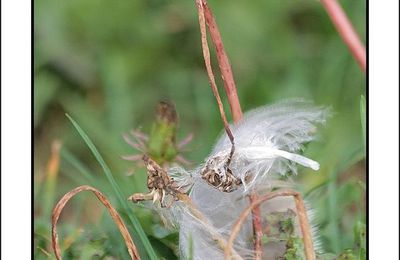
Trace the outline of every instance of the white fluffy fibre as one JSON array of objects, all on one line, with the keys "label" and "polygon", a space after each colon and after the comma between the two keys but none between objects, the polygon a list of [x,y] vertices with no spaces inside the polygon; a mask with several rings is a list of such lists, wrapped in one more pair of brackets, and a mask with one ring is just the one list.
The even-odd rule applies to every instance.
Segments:
[{"label": "white fluffy fibre", "polygon": [[[329,113],[328,109],[314,106],[310,103],[299,99],[282,101],[274,105],[262,107],[245,114],[243,121],[236,125],[231,125],[236,147],[230,166],[233,174],[241,179],[243,183],[239,189],[228,193],[222,192],[205,182],[200,176],[201,168],[198,168],[191,172],[176,168],[169,172],[178,182],[183,187],[191,187],[190,196],[193,202],[209,221],[213,228],[227,240],[229,236],[233,225],[241,213],[249,204],[247,196],[248,192],[261,192],[269,191],[273,188],[292,186],[290,183],[279,181],[280,177],[290,171],[296,173],[296,163],[318,171],[319,163],[296,153],[301,149],[303,144],[313,140],[317,123],[324,123],[326,118]],[[180,231],[180,245],[182,258],[187,260],[190,237],[193,244],[193,259],[223,259],[223,252],[203,225],[191,215],[183,210],[179,221]],[[253,259],[253,232],[250,216],[244,224],[234,244],[234,249],[245,259]],[[214,158],[222,158],[219,162],[219,166],[223,171],[223,165],[230,152],[231,144],[227,136],[223,133],[205,163]],[[262,204],[262,215],[276,211],[283,211],[294,207],[293,199],[289,198],[277,198]],[[277,254],[281,253],[282,248],[269,249],[270,253],[276,250]],[[271,254],[264,259],[275,259]]]},{"label": "white fluffy fibre", "polygon": [[[192,215],[187,209],[181,208],[179,222],[179,243],[181,255],[181,259],[189,259],[189,253],[190,243],[192,248],[191,257],[196,260],[211,259],[224,259],[224,255],[223,251],[213,238],[212,234],[216,232],[220,234],[227,241],[231,233],[233,226],[245,208],[249,206],[248,196],[244,197],[241,189],[228,193],[221,192],[202,181],[194,183],[191,195],[192,200],[201,211],[204,216],[208,219],[209,225],[205,225]],[[250,214],[241,227],[241,229],[234,243],[234,250],[244,259],[254,259],[254,246],[252,222]],[[264,202],[261,206],[261,215],[264,216],[271,213],[278,212],[285,212],[290,209],[296,212],[296,206],[293,198],[289,197],[280,197]],[[283,255],[286,249],[285,241],[264,245],[264,254],[263,259],[270,260],[274,260]],[[314,212],[306,202],[308,219],[311,225],[311,229],[314,245],[314,249],[317,253],[321,251],[317,227],[313,224]],[[283,188],[291,188],[293,183],[279,181],[275,182],[271,180],[271,186]],[[298,218],[294,218],[295,232],[301,238],[301,232],[298,222]],[[267,187],[262,193],[270,191]]]},{"label": "white fluffy fibre", "polygon": [[[238,190],[230,193],[224,193],[212,187],[203,181],[199,181],[194,184],[190,196],[198,208],[208,220],[215,230],[224,237],[226,241],[228,240],[233,224],[237,219],[239,215],[248,205],[247,199],[243,199],[242,193]],[[193,242],[193,259],[224,259],[223,251],[212,238],[212,237],[196,219],[189,215],[185,214],[180,225],[180,239],[179,244],[180,246],[182,259],[188,259],[187,250],[189,243],[189,237],[191,237]],[[243,225],[235,243],[234,248],[243,259],[253,259],[252,240],[252,228],[250,216]]]}]

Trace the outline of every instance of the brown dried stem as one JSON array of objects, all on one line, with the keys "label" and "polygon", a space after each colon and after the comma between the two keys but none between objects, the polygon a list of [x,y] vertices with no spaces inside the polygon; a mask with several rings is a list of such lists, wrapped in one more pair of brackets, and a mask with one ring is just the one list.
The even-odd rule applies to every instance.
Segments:
[{"label": "brown dried stem", "polygon": [[77,194],[82,191],[92,191],[102,204],[106,207],[114,221],[118,227],[123,237],[129,253],[132,259],[136,260],[140,260],[140,257],[127,228],[118,213],[114,208],[106,197],[99,191],[91,186],[84,185],[76,188],[70,191],[63,196],[59,201],[55,207],[52,214],[52,246],[57,259],[58,260],[62,260],[61,254],[61,250],[59,245],[57,229],[57,223],[61,213],[63,209],[69,200]]},{"label": "brown dried stem", "polygon": [[227,55],[225,51],[222,39],[217,25],[214,17],[208,5],[206,0],[201,0],[204,11],[204,14],[209,30],[212,41],[216,50],[217,58],[221,74],[224,84],[225,89],[229,103],[233,119],[236,123],[242,119],[242,112],[234,79],[230,63]]},{"label": "brown dried stem", "polygon": [[276,197],[287,196],[293,196],[295,201],[297,213],[299,219],[300,227],[302,234],[304,244],[306,259],[309,260],[314,260],[315,256],[313,246],[309,223],[307,218],[306,209],[302,198],[299,192],[291,190],[286,189],[284,190],[280,190],[268,193],[268,194],[261,196],[256,200],[252,202],[250,206],[243,211],[234,225],[226,248],[224,253],[225,255],[225,259],[230,259],[231,255],[232,255],[231,251],[233,246],[234,241],[240,230],[243,223],[254,207],[258,206],[262,203],[268,200],[272,199]]},{"label": "brown dried stem", "polygon": [[[210,35],[216,49],[217,57],[221,73],[234,122],[239,122],[242,118],[242,113],[230,64],[229,63],[217,25],[210,9],[206,1],[204,0],[196,0],[196,2],[198,9],[199,20],[201,35],[203,54],[205,60],[207,71],[213,92],[217,100],[222,119],[224,123],[225,129],[233,145],[233,136],[229,127],[215,81],[211,66],[210,55],[207,40],[206,28],[204,19],[205,19],[210,30]],[[260,219],[260,211],[259,207],[255,207],[253,211],[253,224],[255,232],[256,241],[255,245],[256,259],[260,259],[262,250],[261,247],[262,229]],[[258,197],[255,195],[250,195],[250,201],[253,201]]]},{"label": "brown dried stem", "polygon": [[[211,66],[209,47],[208,47],[205,19],[209,29],[212,41],[216,50],[217,58],[227,97],[230,105],[233,120],[236,124],[241,120],[243,116],[230,63],[225,50],[219,30],[213,15],[206,1],[207,0],[196,0],[198,11],[202,45],[204,59],[206,64],[206,67],[212,90],[216,98],[222,119],[228,136],[232,143],[231,157],[233,155],[234,147],[233,136],[229,127],[215,81],[214,75]],[[255,237],[255,244],[254,246],[256,259],[262,259],[262,237],[261,212],[258,206],[253,208],[253,225]],[[257,198],[257,194],[250,194],[250,203],[254,202]]]},{"label": "brown dried stem", "polygon": [[[261,210],[259,206],[259,205],[258,205],[252,208],[252,221],[254,233],[254,243],[255,259],[257,260],[261,260],[263,257],[263,252],[262,241],[263,233],[262,229]],[[252,204],[256,201],[257,201],[258,197],[256,194],[250,194],[249,198],[250,200],[251,205]]]},{"label": "brown dried stem", "polygon": [[364,46],[352,25],[347,16],[340,5],[336,0],[321,0],[322,5],[323,5],[331,19],[338,32],[341,37],[350,50],[354,57],[357,61],[361,68],[365,73],[366,69],[366,51]]},{"label": "brown dried stem", "polygon": [[208,45],[207,38],[206,26],[204,10],[203,5],[203,0],[196,0],[196,5],[198,9],[198,16],[200,28],[202,48],[203,52],[203,55],[208,76],[213,93],[217,101],[218,106],[221,117],[222,118],[225,130],[233,146],[234,144],[234,138],[229,126],[223,106],[223,104],[219,94],[211,64],[210,53]]}]

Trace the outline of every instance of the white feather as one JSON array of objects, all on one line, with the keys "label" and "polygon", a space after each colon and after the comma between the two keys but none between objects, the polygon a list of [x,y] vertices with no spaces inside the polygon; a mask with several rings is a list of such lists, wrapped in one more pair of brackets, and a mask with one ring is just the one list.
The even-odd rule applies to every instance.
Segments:
[{"label": "white feather", "polygon": [[[309,102],[298,99],[294,99],[281,102],[277,104],[256,109],[245,114],[241,123],[231,126],[235,141],[235,151],[230,166],[233,174],[242,179],[244,187],[229,193],[222,192],[206,183],[200,176],[201,168],[199,167],[189,174],[182,169],[173,171],[174,175],[182,171],[181,177],[176,177],[183,186],[192,185],[190,196],[193,202],[209,220],[211,225],[227,239],[234,223],[242,212],[249,204],[246,193],[250,191],[255,192],[268,191],[275,187],[282,187],[291,186],[290,182],[279,181],[279,176],[291,171],[297,172],[295,163],[318,171],[320,165],[315,161],[298,154],[304,144],[314,139],[317,124],[324,123],[329,113],[329,109],[314,106]],[[223,253],[196,219],[187,215],[182,216],[180,226],[180,246],[183,259],[188,259],[187,250],[190,236],[192,237],[193,245],[193,259],[223,259]],[[242,228],[235,242],[234,247],[244,258],[251,259],[253,250],[253,231],[250,216]],[[206,160],[206,164],[212,162],[219,170],[223,169],[231,149],[230,141],[224,132],[217,142],[213,150]],[[279,210],[285,210],[293,206],[293,201],[288,198],[278,198],[264,204],[262,208],[262,214]],[[246,182],[246,177],[250,172],[253,178]]]},{"label": "white feather", "polygon": [[[296,167],[292,164],[296,163],[314,170],[319,170],[319,164],[312,160],[296,153],[303,147],[303,144],[313,140],[315,136],[317,124],[324,123],[329,113],[329,109],[312,105],[312,103],[299,99],[294,99],[281,102],[274,105],[267,106],[256,109],[245,114],[243,119],[238,125],[231,125],[236,149],[230,167],[234,175],[240,178],[244,181],[249,173],[254,174],[250,182],[244,184],[246,192],[255,184],[262,184],[265,180],[268,174],[285,174],[289,171],[296,171]],[[229,155],[231,147],[231,143],[226,134],[224,133],[217,142],[212,152],[205,161],[218,157],[221,158],[221,167]]]}]

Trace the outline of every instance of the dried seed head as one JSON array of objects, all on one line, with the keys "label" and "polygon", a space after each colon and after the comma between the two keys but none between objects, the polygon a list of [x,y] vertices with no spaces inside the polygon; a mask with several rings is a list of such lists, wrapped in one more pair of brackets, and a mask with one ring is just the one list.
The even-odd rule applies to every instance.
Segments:
[{"label": "dried seed head", "polygon": [[231,159],[229,153],[222,153],[207,160],[205,165],[200,172],[201,176],[207,183],[223,192],[231,192],[236,190],[242,183],[242,182],[239,178],[235,177],[228,165]]}]

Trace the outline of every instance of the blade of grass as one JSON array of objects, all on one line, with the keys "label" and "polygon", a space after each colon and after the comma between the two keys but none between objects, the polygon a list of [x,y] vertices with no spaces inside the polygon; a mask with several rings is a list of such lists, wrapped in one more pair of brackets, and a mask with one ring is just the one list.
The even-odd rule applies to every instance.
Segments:
[{"label": "blade of grass", "polygon": [[361,94],[360,105],[360,112],[361,122],[363,138],[364,150],[366,149],[366,100],[364,96],[362,95]]},{"label": "blade of grass", "polygon": [[[110,169],[93,143],[88,136],[75,120],[67,114],[66,115],[71,122],[87,145],[90,150],[100,164],[107,179],[110,183],[117,197],[123,208],[127,212],[131,211],[126,201],[127,196],[124,196],[121,190],[115,180],[112,174]],[[146,235],[137,218],[132,214],[127,214],[129,219],[145,248],[147,252],[149,257],[153,260],[157,260],[158,258]]]}]

